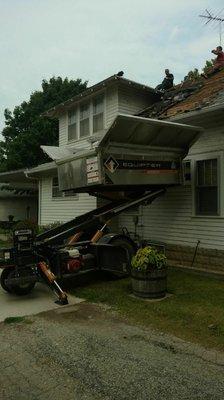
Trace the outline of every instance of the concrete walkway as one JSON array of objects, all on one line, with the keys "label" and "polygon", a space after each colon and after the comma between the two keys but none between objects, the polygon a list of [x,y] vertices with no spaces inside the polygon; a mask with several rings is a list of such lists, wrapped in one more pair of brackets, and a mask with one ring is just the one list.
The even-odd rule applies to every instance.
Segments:
[{"label": "concrete walkway", "polygon": [[[55,304],[56,297],[52,291],[46,286],[42,284],[38,283],[30,294],[25,296],[18,296],[7,293],[0,287],[0,321],[4,321],[6,317],[24,316],[36,314],[41,312],[55,309],[65,307]],[[79,303],[83,300],[73,296],[68,295],[69,305],[71,305]]]},{"label": "concrete walkway", "polygon": [[195,354],[195,345],[187,343],[151,330],[131,325],[126,321],[120,319],[118,315],[111,310],[102,306],[82,302],[81,304],[66,306],[34,316],[30,316],[21,323],[0,323],[0,341],[1,363],[0,386],[0,399],[5,400],[135,400],[223,400],[224,386],[224,370],[222,365],[203,359]]}]

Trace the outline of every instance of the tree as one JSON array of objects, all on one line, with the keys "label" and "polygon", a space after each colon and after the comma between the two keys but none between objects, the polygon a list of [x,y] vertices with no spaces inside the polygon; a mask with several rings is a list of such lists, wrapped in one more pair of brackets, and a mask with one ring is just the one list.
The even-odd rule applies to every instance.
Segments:
[{"label": "tree", "polygon": [[[194,68],[196,69],[189,71],[187,75],[184,77],[184,81],[197,81],[197,80],[201,79],[201,75],[198,70],[198,69]],[[215,60],[206,60],[205,66],[202,69],[203,73],[206,74],[208,74],[207,73],[213,65],[213,61]]]},{"label": "tree", "polygon": [[5,119],[5,127],[2,132],[4,140],[0,142],[0,170],[5,171],[35,166],[49,160],[40,148],[40,144],[47,145],[58,145],[58,121],[40,116],[43,112],[68,99],[82,92],[87,86],[87,82],[80,79],[73,80],[63,79],[60,77],[52,77],[49,81],[45,80],[42,81],[42,90],[32,93],[28,102],[24,101],[18,106],[16,106],[12,112],[7,108],[4,113]]},{"label": "tree", "polygon": [[200,75],[198,69],[194,68],[196,69],[189,71],[187,75],[185,76],[184,81],[194,81],[199,79],[200,77]]},{"label": "tree", "polygon": [[203,73],[207,74],[207,72],[211,69],[209,68],[213,67],[213,60],[207,60],[205,65],[203,69]]}]

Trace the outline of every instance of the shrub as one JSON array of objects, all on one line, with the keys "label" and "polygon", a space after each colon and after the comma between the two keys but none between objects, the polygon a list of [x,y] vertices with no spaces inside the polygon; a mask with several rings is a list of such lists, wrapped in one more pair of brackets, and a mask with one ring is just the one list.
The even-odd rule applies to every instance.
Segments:
[{"label": "shrub", "polygon": [[38,233],[40,234],[45,232],[49,230],[57,227],[61,225],[63,223],[59,221],[55,221],[55,222],[50,224],[44,225],[38,227]]}]

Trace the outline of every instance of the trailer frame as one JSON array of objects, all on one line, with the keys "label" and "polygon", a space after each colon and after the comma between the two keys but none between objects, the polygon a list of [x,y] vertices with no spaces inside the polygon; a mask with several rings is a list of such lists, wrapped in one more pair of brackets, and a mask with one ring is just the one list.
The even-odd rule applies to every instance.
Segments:
[{"label": "trailer frame", "polygon": [[59,304],[68,304],[67,295],[62,289],[57,280],[76,277],[78,275],[94,270],[107,270],[122,275],[130,273],[131,257],[136,250],[136,243],[127,235],[119,233],[108,233],[108,224],[110,220],[125,211],[142,204],[149,204],[166,192],[166,187],[150,189],[146,192],[130,192],[122,199],[114,200],[107,204],[90,211],[56,227],[34,237],[33,232],[29,229],[15,230],[14,234],[13,247],[2,249],[3,257],[0,261],[0,266],[3,270],[1,277],[1,286],[8,292],[20,295],[29,293],[38,281],[44,282],[54,291],[57,296]]}]

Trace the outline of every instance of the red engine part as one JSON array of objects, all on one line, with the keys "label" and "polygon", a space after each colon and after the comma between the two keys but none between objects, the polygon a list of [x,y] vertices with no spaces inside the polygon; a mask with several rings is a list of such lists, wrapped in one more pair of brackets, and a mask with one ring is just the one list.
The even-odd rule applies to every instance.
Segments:
[{"label": "red engine part", "polygon": [[72,258],[67,261],[67,270],[70,272],[74,272],[82,267],[82,259],[80,258]]}]

